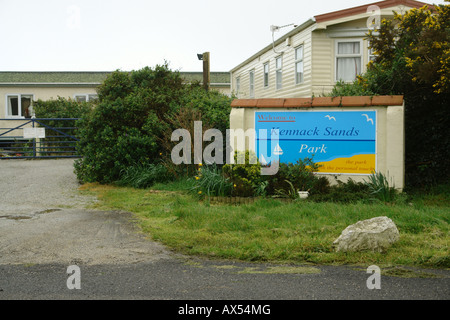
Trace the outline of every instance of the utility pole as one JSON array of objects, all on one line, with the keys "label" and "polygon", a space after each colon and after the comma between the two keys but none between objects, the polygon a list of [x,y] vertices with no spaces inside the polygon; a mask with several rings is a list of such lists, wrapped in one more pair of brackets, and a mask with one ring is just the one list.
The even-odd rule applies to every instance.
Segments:
[{"label": "utility pole", "polygon": [[210,83],[210,54],[209,52],[205,52],[204,54],[203,52],[203,85],[206,91],[209,91]]}]

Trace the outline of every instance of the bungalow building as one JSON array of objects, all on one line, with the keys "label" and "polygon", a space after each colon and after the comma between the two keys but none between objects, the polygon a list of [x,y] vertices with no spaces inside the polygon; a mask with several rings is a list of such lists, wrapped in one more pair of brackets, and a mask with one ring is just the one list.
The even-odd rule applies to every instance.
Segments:
[{"label": "bungalow building", "polygon": [[[56,99],[59,97],[70,98],[79,101],[89,101],[98,98],[96,89],[106,78],[112,72],[0,72],[0,140],[7,140],[13,138],[19,141],[23,129],[10,131],[9,129],[22,125],[24,120],[33,117],[33,102],[39,99],[43,100]],[[211,90],[217,90],[225,94],[230,95],[230,79],[229,72],[211,72],[210,77],[211,81],[210,86]],[[203,80],[203,72],[180,72],[186,83],[199,82]],[[28,127],[32,124],[26,124],[22,128]]]},{"label": "bungalow building", "polygon": [[[106,78],[111,72],[0,72],[0,119],[5,118],[18,118],[16,119],[29,118],[32,116],[32,102],[40,99],[42,100],[55,99],[59,96],[74,99],[80,101],[88,101],[97,98],[96,89]],[[217,90],[225,94],[230,94],[229,72],[211,72],[211,89]],[[181,72],[181,76],[185,79],[186,82],[202,81],[202,72]]]},{"label": "bungalow building", "polygon": [[393,12],[402,13],[412,8],[419,8],[428,4],[412,0],[386,0],[329,13],[318,15],[306,21],[244,61],[230,71],[232,84],[231,90],[239,99],[284,98],[296,98],[318,96],[329,93],[338,80],[350,82],[356,79],[357,75],[365,72],[367,63],[373,58],[366,36],[374,18],[393,18]]}]

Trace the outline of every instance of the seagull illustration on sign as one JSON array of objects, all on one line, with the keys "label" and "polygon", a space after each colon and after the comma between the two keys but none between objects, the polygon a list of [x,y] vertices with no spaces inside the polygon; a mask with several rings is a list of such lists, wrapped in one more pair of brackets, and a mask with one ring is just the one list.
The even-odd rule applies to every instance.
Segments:
[{"label": "seagull illustration on sign", "polygon": [[329,115],[324,116],[330,120],[332,120],[336,121],[336,118]]},{"label": "seagull illustration on sign", "polygon": [[371,122],[373,126],[374,122],[372,118],[371,118],[366,114],[362,114],[362,116],[365,116],[367,120],[367,122]]},{"label": "seagull illustration on sign", "polygon": [[279,145],[278,143],[274,150],[274,154],[277,155],[283,155],[283,151]]}]

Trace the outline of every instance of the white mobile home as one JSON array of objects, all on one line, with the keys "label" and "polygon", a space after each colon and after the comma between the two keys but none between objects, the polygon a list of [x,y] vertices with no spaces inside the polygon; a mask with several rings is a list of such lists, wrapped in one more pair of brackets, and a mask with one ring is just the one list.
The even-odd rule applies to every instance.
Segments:
[{"label": "white mobile home", "polygon": [[393,11],[403,13],[412,8],[419,8],[428,4],[412,0],[387,0],[315,16],[264,48],[231,70],[232,92],[241,99],[280,98],[294,98],[319,96],[330,91],[337,81],[342,80],[348,82],[355,80],[356,76],[364,72],[367,64],[372,57],[366,37],[370,24],[377,18],[393,18]]}]

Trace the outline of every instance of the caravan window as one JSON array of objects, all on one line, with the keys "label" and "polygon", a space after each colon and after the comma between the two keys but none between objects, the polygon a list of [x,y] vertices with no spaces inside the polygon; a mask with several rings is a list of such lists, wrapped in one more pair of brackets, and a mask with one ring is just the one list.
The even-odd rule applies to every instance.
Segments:
[{"label": "caravan window", "polygon": [[350,82],[355,80],[357,75],[361,74],[362,60],[362,51],[361,49],[362,45],[361,41],[338,41],[336,51],[336,81],[342,80],[346,82]]}]

